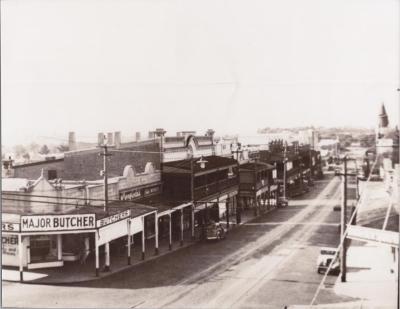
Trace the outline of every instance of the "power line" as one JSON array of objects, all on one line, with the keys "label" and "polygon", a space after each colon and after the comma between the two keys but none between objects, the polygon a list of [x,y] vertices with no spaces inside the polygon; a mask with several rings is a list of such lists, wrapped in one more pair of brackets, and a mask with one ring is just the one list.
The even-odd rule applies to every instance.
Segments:
[{"label": "power line", "polygon": [[[345,229],[343,237],[340,242],[336,252],[334,256],[329,264],[328,268],[325,273],[316,291],[310,304],[310,306],[312,306],[316,300],[317,297],[332,267],[335,260],[336,260],[340,250],[341,250],[345,240],[348,233],[349,228],[347,224],[345,224]],[[363,204],[365,196],[366,189],[366,186],[365,186],[357,203],[357,205],[348,222],[352,222],[353,221],[356,214],[359,210]],[[378,161],[378,156],[377,156],[371,170],[372,171]],[[372,174],[373,173],[371,172],[366,182],[368,184],[370,181]]]}]

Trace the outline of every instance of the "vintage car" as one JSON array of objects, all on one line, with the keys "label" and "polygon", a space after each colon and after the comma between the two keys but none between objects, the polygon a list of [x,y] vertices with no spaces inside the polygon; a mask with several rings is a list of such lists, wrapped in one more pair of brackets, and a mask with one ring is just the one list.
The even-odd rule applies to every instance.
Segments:
[{"label": "vintage car", "polygon": [[[325,274],[328,269],[329,269],[329,274],[332,275],[339,275],[340,271],[340,261],[338,255],[337,248],[323,247],[320,249],[320,253],[317,260],[317,272],[320,274]],[[331,267],[330,265],[332,263]]]},{"label": "vintage car", "polygon": [[284,197],[279,197],[277,203],[277,207],[287,207],[289,203],[288,199]]},{"label": "vintage car", "polygon": [[208,240],[217,240],[224,239],[226,235],[226,231],[222,225],[220,223],[216,222],[210,222],[209,224],[205,226],[205,239]]}]

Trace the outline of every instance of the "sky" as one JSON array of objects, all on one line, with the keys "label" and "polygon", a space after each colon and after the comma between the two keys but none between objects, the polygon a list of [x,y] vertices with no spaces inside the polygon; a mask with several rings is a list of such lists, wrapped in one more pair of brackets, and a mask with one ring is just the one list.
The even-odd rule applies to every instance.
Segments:
[{"label": "sky", "polygon": [[201,134],[211,127],[219,134],[255,134],[258,128],[301,126],[376,126],[380,104],[384,101],[392,124],[397,123],[399,106],[399,82],[400,8],[397,0],[117,0],[1,0],[1,131],[3,145],[26,143],[43,138],[66,139],[69,131],[75,131],[78,140],[95,140],[98,132],[122,131],[122,137],[133,136],[136,131],[146,132],[162,126],[172,136],[178,131],[195,130]]}]

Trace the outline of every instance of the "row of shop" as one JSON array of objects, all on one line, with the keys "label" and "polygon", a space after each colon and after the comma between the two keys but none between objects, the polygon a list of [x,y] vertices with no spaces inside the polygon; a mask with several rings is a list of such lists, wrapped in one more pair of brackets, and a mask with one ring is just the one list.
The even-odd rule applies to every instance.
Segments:
[{"label": "row of shop", "polygon": [[[36,181],[20,182],[16,179],[5,179],[18,185],[3,187],[2,240],[2,266],[19,267],[22,281],[24,269],[61,267],[66,263],[83,263],[90,258],[95,260],[94,274],[99,275],[100,268],[106,270],[111,267],[113,252],[126,254],[127,264],[131,264],[132,250],[140,250],[143,260],[149,252],[159,254],[159,241],[168,241],[170,251],[175,241],[182,245],[187,236],[194,240],[201,238],[205,226],[212,221],[222,221],[229,229],[231,224],[240,224],[242,212],[252,208],[256,216],[268,209],[277,205],[278,199],[291,185],[290,168],[287,174],[287,188],[280,180],[280,162],[273,164],[254,162],[240,165],[237,160],[228,157],[208,156],[164,163],[162,172],[156,170],[151,166],[146,166],[145,173],[136,173],[131,166],[125,167],[122,177],[109,178],[108,196],[110,200],[105,208],[103,197],[104,188],[102,181],[89,181],[85,182],[49,180],[42,176]],[[155,248],[146,248],[146,244],[150,238]],[[104,256],[104,265],[100,265],[100,256]]]}]

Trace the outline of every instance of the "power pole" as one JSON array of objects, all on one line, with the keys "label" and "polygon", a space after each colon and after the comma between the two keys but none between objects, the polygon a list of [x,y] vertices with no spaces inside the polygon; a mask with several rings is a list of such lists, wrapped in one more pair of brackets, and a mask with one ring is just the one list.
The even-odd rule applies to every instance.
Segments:
[{"label": "power pole", "polygon": [[104,185],[104,210],[107,214],[108,215],[109,214],[108,205],[108,166],[107,157],[113,155],[108,152],[108,145],[99,145],[99,147],[103,149],[103,152],[98,155],[103,156],[103,169],[101,172],[102,177],[103,175]]},{"label": "power pole", "polygon": [[287,168],[286,163],[287,165],[287,146],[286,142],[284,147],[283,164],[284,171],[283,176],[283,198],[286,199],[286,188]]},{"label": "power pole", "polygon": [[347,253],[347,240],[345,236],[345,233],[347,225],[347,158],[346,156],[343,158],[344,170],[342,181],[343,186],[342,193],[342,197],[341,220],[341,239],[343,246],[342,245],[341,256],[341,261],[340,265],[341,269],[341,282],[346,282],[346,275],[347,267],[346,263]]}]

